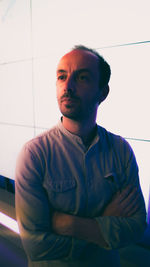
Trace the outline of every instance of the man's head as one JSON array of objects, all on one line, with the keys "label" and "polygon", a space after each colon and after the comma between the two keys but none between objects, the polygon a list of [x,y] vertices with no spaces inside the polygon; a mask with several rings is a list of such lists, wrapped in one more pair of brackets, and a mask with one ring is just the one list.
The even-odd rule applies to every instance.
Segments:
[{"label": "man's head", "polygon": [[111,74],[111,71],[110,66],[100,54],[94,49],[86,47],[82,45],[76,45],[71,51],[77,50],[81,50],[89,52],[96,56],[97,56],[97,57],[99,61],[99,67],[98,65],[100,78],[99,83],[100,89],[104,88],[103,87],[108,85],[109,83],[110,78]]},{"label": "man's head", "polygon": [[57,97],[60,110],[62,114],[66,117],[76,120],[82,120],[87,118],[94,113],[96,115],[99,104],[107,97],[109,90],[108,84],[110,77],[110,68],[106,61],[94,50],[87,48],[83,46],[75,46],[71,51],[63,56],[60,61],[57,68],[57,80],[56,84],[57,88]]}]

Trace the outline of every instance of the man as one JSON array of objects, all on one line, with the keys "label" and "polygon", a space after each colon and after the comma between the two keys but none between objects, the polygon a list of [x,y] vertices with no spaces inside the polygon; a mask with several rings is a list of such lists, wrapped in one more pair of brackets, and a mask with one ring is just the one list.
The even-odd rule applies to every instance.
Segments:
[{"label": "man", "polygon": [[25,144],[17,161],[16,174],[16,212],[22,241],[29,260],[29,266],[56,266],[65,267],[70,266],[83,267],[100,266],[104,267],[111,266],[120,266],[117,249],[135,242],[140,239],[146,224],[146,215],[144,202],[139,183],[138,169],[134,155],[129,145],[124,139],[109,132],[96,124],[96,116],[99,105],[107,96],[109,92],[110,67],[106,61],[94,50],[81,46],[76,46],[73,50],[62,57],[57,68],[57,98],[62,117],[58,125]]}]

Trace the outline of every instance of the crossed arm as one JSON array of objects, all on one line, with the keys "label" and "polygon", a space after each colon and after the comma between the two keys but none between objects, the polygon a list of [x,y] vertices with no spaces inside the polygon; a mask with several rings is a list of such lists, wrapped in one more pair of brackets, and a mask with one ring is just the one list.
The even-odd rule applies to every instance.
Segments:
[{"label": "crossed arm", "polygon": [[[95,219],[87,218],[80,217],[66,214],[64,213],[56,212],[53,214],[52,221],[52,228],[55,233],[61,235],[65,236],[69,236],[80,239],[86,240],[86,241],[94,243],[102,247],[107,247],[107,244],[103,237],[103,235],[99,226],[96,220]],[[127,186],[121,193],[120,191],[115,194],[111,201],[105,208],[100,216],[110,216],[129,217],[133,215],[140,209],[143,204],[141,201],[141,196],[137,188],[130,185],[131,186]]]}]

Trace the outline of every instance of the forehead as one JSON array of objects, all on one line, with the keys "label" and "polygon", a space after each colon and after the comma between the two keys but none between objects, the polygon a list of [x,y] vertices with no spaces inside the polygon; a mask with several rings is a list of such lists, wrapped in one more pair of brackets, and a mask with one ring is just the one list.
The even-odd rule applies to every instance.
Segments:
[{"label": "forehead", "polygon": [[92,71],[93,72],[98,71],[98,67],[99,61],[98,57],[92,53],[88,51],[80,50],[74,50],[64,55],[60,60],[58,64],[57,71],[58,71],[61,69],[67,71],[74,71],[80,69],[88,69]]}]

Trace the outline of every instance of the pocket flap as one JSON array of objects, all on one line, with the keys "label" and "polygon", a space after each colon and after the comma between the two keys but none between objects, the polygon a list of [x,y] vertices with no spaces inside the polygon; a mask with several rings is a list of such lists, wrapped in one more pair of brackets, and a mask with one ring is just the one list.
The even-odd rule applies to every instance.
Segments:
[{"label": "pocket flap", "polygon": [[56,181],[51,181],[50,184],[52,191],[57,192],[63,192],[73,189],[76,185],[76,181],[73,179],[68,180],[70,179],[66,180]]}]

